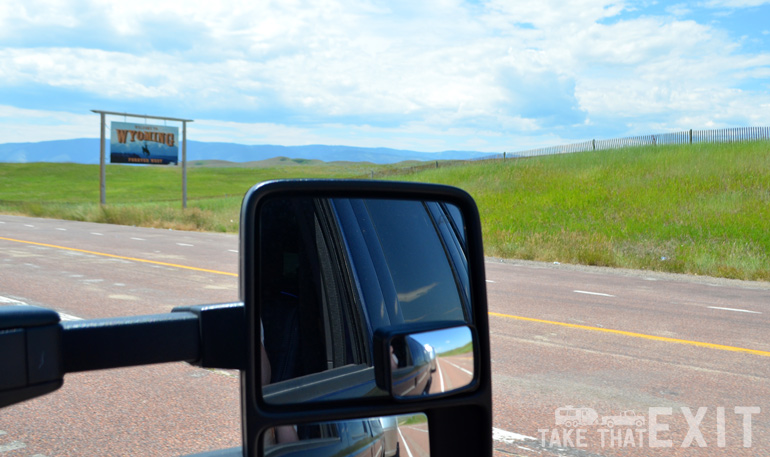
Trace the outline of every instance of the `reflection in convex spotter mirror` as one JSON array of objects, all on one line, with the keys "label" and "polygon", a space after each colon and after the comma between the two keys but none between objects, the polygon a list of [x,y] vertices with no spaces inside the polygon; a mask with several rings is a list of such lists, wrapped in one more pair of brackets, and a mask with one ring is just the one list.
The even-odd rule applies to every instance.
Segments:
[{"label": "reflection in convex spotter mirror", "polygon": [[[392,199],[323,198],[315,195],[265,197],[259,209],[258,275],[259,322],[254,325],[261,329],[262,379],[262,396],[267,403],[284,404],[383,396],[391,395],[376,385],[372,335],[378,330],[397,326],[408,333],[410,324],[423,327],[432,322],[446,322],[453,327],[473,324],[464,216],[458,207],[447,202]],[[442,380],[430,389],[462,382],[453,376]],[[438,364],[440,354],[426,356]],[[463,344],[470,342],[470,336],[465,336]]]},{"label": "reflection in convex spotter mirror", "polygon": [[370,456],[397,457],[403,456],[430,457],[428,420],[425,414],[405,415],[334,421],[274,427],[264,433],[262,442],[265,457],[289,456],[293,457],[308,456],[319,457],[354,456]]},{"label": "reflection in convex spotter mirror", "polygon": [[466,326],[394,337],[391,343],[391,367],[392,379],[391,383],[393,395],[397,397],[409,397],[433,394],[440,394],[464,388],[472,383],[474,376],[474,350],[471,330]]}]

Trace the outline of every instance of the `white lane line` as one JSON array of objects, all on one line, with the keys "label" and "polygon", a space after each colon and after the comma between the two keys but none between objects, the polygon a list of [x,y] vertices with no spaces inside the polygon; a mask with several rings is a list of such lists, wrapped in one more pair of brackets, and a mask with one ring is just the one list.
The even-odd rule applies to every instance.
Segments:
[{"label": "white lane line", "polygon": [[447,363],[452,366],[464,372],[469,375],[473,376],[473,373],[470,371],[455,364],[445,360],[443,361]]},{"label": "white lane line", "polygon": [[18,441],[14,441],[6,445],[0,445],[0,453],[3,453],[15,450],[26,448],[26,444],[22,442]]},{"label": "white lane line", "polygon": [[231,373],[221,369],[214,369],[206,368],[206,370],[216,374],[231,378],[240,378],[240,376],[239,372]]},{"label": "white lane line", "polygon": [[441,388],[440,392],[446,392],[442,371],[443,371],[442,367],[440,366],[440,362],[441,362],[439,358],[436,358],[437,370],[439,372],[440,388]]},{"label": "white lane line", "polygon": [[228,252],[236,253],[240,252],[237,250],[228,250]]},{"label": "white lane line", "polygon": [[495,283],[495,281],[491,280],[486,280],[487,283]]},{"label": "white lane line", "polygon": [[413,454],[412,454],[400,429],[401,428],[397,428],[403,444],[407,452],[409,457],[413,457]]},{"label": "white lane line", "polygon": [[76,321],[83,320],[83,318],[82,318],[64,313],[59,312],[60,319],[63,321]]},{"label": "white lane line", "polygon": [[511,444],[517,441],[533,440],[537,440],[537,438],[527,436],[511,432],[496,428],[493,428],[493,440],[507,444]]},{"label": "white lane line", "polygon": [[56,230],[61,231],[67,231],[67,229],[65,228],[56,228]]},{"label": "white lane line", "polygon": [[576,290],[572,291],[575,293],[591,295],[597,296],[612,297],[616,297],[613,295],[595,292]]},{"label": "white lane line", "polygon": [[145,239],[141,238],[133,237],[129,238],[132,240],[141,241],[145,241]]},{"label": "white lane line", "polygon": [[[31,306],[26,303],[18,300],[17,300],[2,296],[0,296],[0,303],[13,305]],[[62,321],[70,321],[83,320],[82,318],[64,313],[58,312],[59,316]]]},{"label": "white lane line", "polygon": [[176,243],[178,246],[193,247],[195,246],[191,244],[181,243]]},{"label": "white lane line", "polygon": [[25,228],[26,227],[34,228],[36,226],[29,224],[24,224]]},{"label": "white lane line", "polygon": [[90,233],[93,235],[99,236],[103,236],[103,234],[101,233],[95,232]]},{"label": "white lane line", "polygon": [[721,310],[738,312],[749,313],[758,314],[762,314],[762,312],[753,311],[749,310],[739,309],[720,307],[708,306],[709,309]]}]

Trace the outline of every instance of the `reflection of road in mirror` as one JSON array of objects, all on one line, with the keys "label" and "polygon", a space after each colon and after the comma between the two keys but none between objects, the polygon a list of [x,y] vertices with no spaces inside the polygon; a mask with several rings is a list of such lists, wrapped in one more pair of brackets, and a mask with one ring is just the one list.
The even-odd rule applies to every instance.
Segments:
[{"label": "reflection of road in mirror", "polygon": [[[429,366],[424,369],[430,373],[430,381],[427,385],[424,394],[437,394],[449,392],[464,388],[473,383],[474,358],[472,334],[468,326],[462,326],[408,335],[407,339],[419,343],[421,355],[426,359]],[[406,395],[394,388],[394,393],[399,396]],[[397,379],[394,376],[394,387]]]},{"label": "reflection of road in mirror", "polygon": [[446,392],[465,387],[471,383],[473,379],[473,353],[448,356],[443,356],[439,355],[436,360],[437,364],[436,372],[433,373],[433,379],[430,388],[429,393],[433,394]]},{"label": "reflection of road in mirror", "polygon": [[415,424],[403,424],[399,426],[399,440],[400,456],[425,457],[430,457],[428,422]]}]

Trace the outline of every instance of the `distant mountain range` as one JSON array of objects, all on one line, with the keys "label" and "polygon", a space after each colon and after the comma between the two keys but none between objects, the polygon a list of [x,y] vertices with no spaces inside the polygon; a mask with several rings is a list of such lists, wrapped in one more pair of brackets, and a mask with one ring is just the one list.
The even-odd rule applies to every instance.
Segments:
[{"label": "distant mountain range", "polygon": [[[306,146],[246,145],[241,144],[188,141],[187,148],[187,157],[188,163],[192,161],[211,160],[234,162],[246,162],[259,161],[277,157],[284,157],[295,159],[321,160],[327,162],[339,161],[368,162],[379,164],[395,163],[410,160],[426,161],[441,160],[460,160],[478,158],[492,154],[472,151],[447,151],[432,153],[384,148],[365,148],[342,146],[310,145]],[[48,141],[33,143],[10,143],[0,144],[0,162],[18,163],[37,162],[67,162],[87,164],[99,164],[99,139],[93,138]],[[106,159],[109,163],[109,143],[107,143]]]}]

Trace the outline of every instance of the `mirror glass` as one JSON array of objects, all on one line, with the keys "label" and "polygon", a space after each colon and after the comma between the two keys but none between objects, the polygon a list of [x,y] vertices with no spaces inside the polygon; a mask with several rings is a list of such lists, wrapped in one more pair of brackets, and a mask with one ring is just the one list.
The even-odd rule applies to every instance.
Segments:
[{"label": "mirror glass", "polygon": [[389,395],[375,385],[372,349],[373,333],[380,328],[411,324],[449,321],[464,325],[472,323],[464,215],[457,206],[440,201],[328,198],[314,196],[265,196],[258,208],[258,290],[261,336],[262,393],[266,402],[282,404],[315,401],[324,401]]},{"label": "mirror glass", "polygon": [[409,397],[450,392],[467,386],[473,381],[474,357],[472,334],[469,328],[465,326],[395,337],[391,342],[392,391],[395,397]]},{"label": "mirror glass", "polygon": [[425,457],[430,456],[428,422],[426,415],[420,414],[335,421],[273,427],[263,434],[263,448],[265,457],[290,456],[306,456],[323,457],[342,456]]}]

